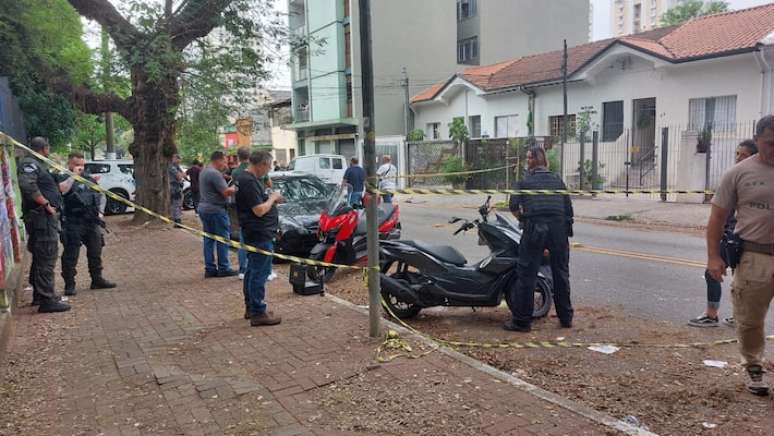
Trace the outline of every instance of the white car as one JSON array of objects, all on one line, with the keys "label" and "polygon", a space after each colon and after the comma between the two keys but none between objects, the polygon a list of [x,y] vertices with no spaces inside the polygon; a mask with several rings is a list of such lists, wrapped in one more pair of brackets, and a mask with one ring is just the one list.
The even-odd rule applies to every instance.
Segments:
[{"label": "white car", "polygon": [[325,154],[300,156],[291,161],[288,167],[288,171],[300,171],[314,175],[320,178],[327,184],[338,185],[342,183],[343,177],[347,167],[347,162],[345,157],[341,155]]},{"label": "white car", "polygon": [[[86,161],[84,173],[90,176],[99,176],[98,184],[108,190],[125,198],[133,201],[135,196],[134,163],[130,160],[96,160],[92,161]],[[112,199],[107,197],[105,214],[120,214],[126,212],[128,206]]]}]

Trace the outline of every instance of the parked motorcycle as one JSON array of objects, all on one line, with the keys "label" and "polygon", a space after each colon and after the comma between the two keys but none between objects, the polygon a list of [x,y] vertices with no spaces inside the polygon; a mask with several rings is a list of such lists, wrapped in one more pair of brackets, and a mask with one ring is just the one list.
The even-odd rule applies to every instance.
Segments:
[{"label": "parked motorcycle", "polygon": [[[403,319],[415,317],[422,309],[437,306],[462,307],[498,307],[504,298],[510,308],[512,304],[510,296],[517,283],[518,249],[522,231],[496,212],[494,222],[489,219],[491,195],[479,209],[480,218],[470,221],[454,217],[449,223],[463,222],[454,235],[476,228],[478,232],[479,244],[488,246],[491,254],[476,264],[470,265],[462,254],[451,246],[430,244],[420,241],[385,241],[381,243],[381,292],[387,306],[394,315]],[[536,283],[534,317],[539,318],[548,315],[552,302],[552,282],[549,264],[545,258]]]},{"label": "parked motorcycle", "polygon": [[[362,205],[349,205],[349,195],[351,188],[348,184],[343,184],[320,215],[319,234],[319,242],[312,250],[310,254],[311,259],[332,263],[347,265],[363,264],[367,262],[366,214]],[[401,226],[399,219],[399,206],[394,204],[382,203],[378,205],[378,231],[380,240],[400,240]],[[309,279],[316,281],[329,281],[334,277],[336,267],[310,267],[308,271]],[[379,197],[366,193],[363,199],[364,204],[369,201],[379,201]]]}]

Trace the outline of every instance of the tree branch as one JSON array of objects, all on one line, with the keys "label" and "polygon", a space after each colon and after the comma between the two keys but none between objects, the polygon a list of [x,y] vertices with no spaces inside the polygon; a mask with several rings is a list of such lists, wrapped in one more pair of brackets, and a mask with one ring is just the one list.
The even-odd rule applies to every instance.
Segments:
[{"label": "tree branch", "polygon": [[199,38],[205,37],[219,24],[221,15],[233,0],[189,0],[174,18],[170,27],[170,34],[172,42],[176,49],[181,50],[187,47],[190,43]]},{"label": "tree branch", "polygon": [[59,77],[51,80],[50,85],[53,90],[68,99],[76,108],[85,113],[96,114],[98,115],[107,112],[114,112],[119,114],[131,122],[134,118],[131,109],[131,99],[124,99],[112,93],[97,93],[83,85],[73,85],[69,80]]},{"label": "tree branch", "polygon": [[108,0],[68,0],[69,2],[81,16],[95,21],[106,28],[118,48],[123,51],[129,51],[136,43],[140,39],[141,33],[125,18],[116,9]]}]

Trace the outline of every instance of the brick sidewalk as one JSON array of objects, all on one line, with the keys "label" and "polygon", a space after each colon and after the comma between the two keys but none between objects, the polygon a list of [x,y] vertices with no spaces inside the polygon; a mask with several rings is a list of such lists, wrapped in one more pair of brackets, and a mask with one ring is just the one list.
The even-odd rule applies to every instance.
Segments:
[{"label": "brick sidewalk", "polygon": [[[251,328],[243,318],[241,283],[234,278],[203,280],[199,242],[184,231],[126,227],[124,217],[113,221],[105,253],[106,277],[121,284],[115,291],[82,291],[71,300],[73,311],[59,315],[38,315],[28,307],[30,295],[23,295],[16,316],[16,329],[7,358],[0,362],[0,411],[0,434],[85,434],[89,435],[208,434],[534,434],[607,434],[615,432],[439,352],[379,365],[374,360],[376,344],[364,337],[367,321],[363,314],[326,298],[293,296],[283,274],[269,289],[269,307],[284,318],[278,327]],[[88,283],[82,274],[78,285]],[[420,352],[423,344],[413,344]]]}]

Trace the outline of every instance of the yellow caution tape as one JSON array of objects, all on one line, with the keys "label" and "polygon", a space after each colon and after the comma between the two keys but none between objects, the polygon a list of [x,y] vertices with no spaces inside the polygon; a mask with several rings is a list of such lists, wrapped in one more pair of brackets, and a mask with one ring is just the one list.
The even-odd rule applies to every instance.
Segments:
[{"label": "yellow caution tape", "polygon": [[[456,172],[434,173],[425,173],[411,174],[403,176],[390,176],[389,179],[411,179],[420,178],[443,177],[453,177],[457,176],[479,174],[500,171],[516,167],[516,165],[508,165],[489,169],[473,170]],[[375,176],[368,179],[374,180],[380,178],[379,176]]]},{"label": "yellow caution tape", "polygon": [[[69,175],[77,181],[83,183],[93,190],[104,194],[110,198],[169,224],[175,224],[179,227],[197,236],[211,239],[238,249],[260,254],[295,263],[318,267],[331,267],[354,270],[369,270],[369,267],[336,264],[266,251],[248,244],[233,241],[229,239],[197,229],[181,223],[177,224],[172,219],[133,202],[104,188],[88,179],[73,173],[63,166],[49,158],[38,153],[8,136],[0,133],[0,139],[4,138],[16,146],[28,152],[40,160],[48,164],[59,171]],[[373,268],[378,271],[378,267]]]},{"label": "yellow caution tape", "polygon": [[463,195],[467,194],[484,195],[495,195],[499,194],[512,195],[526,195],[530,196],[541,195],[588,195],[611,194],[648,194],[652,195],[661,194],[694,194],[713,195],[715,191],[705,190],[675,190],[641,189],[617,190],[613,189],[595,190],[575,190],[571,189],[561,190],[532,190],[510,189],[463,189],[441,188],[429,188],[425,189],[417,188],[408,188],[406,189],[367,189],[368,192],[379,195],[391,194],[420,195]]}]

